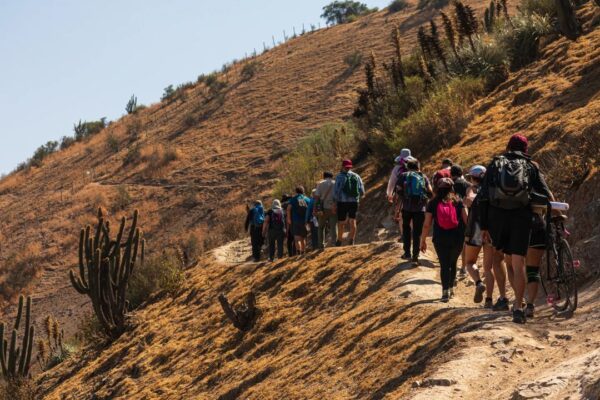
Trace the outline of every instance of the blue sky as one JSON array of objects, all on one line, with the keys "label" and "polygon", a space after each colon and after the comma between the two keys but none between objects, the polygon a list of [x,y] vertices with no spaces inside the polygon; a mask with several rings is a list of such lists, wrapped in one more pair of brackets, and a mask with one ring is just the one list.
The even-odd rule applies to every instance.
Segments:
[{"label": "blue sky", "polygon": [[[146,104],[157,102],[166,86],[196,79],[199,74],[218,69],[225,63],[270,43],[272,35],[281,41],[284,29],[289,33],[294,25],[299,32],[303,23],[308,27],[319,22],[322,7],[330,0],[101,0],[0,0],[0,173],[9,172],[20,162],[28,158],[39,145],[72,133],[72,124],[80,119],[91,120],[103,117],[114,120],[124,113],[124,106],[131,95],[136,94],[139,103]],[[366,0],[368,6],[384,8],[390,0]]]}]

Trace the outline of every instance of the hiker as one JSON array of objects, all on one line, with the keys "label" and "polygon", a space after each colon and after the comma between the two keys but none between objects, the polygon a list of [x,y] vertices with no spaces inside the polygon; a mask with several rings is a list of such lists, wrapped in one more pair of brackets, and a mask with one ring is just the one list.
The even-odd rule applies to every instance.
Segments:
[{"label": "hiker", "polygon": [[424,253],[427,249],[426,238],[430,228],[433,223],[433,234],[432,241],[441,266],[442,296],[441,300],[446,303],[453,295],[454,282],[456,278],[456,264],[463,246],[465,226],[467,222],[467,212],[463,205],[454,192],[453,187],[453,181],[449,178],[443,178],[438,181],[438,186],[435,197],[427,204],[425,221],[420,248]]},{"label": "hiker", "polygon": [[287,223],[293,231],[295,247],[295,253],[301,255],[305,254],[306,248],[306,239],[308,234],[306,224],[306,216],[308,212],[308,204],[310,200],[304,195],[305,191],[304,187],[298,186],[295,190],[296,196],[289,200],[287,211]]},{"label": "hiker", "polygon": [[260,200],[256,200],[253,207],[248,209],[248,211],[245,223],[245,231],[249,231],[251,239],[252,253],[253,260],[256,262],[260,261],[261,251],[263,244],[263,227],[265,215],[262,203]]},{"label": "hiker", "polygon": [[394,219],[398,224],[400,235],[402,235],[402,199],[398,192],[398,185],[397,183],[400,176],[407,171],[406,165],[406,161],[411,155],[411,150],[406,148],[401,150],[399,157],[398,155],[394,160],[394,167],[391,173],[386,191],[386,195],[389,203],[393,204],[394,208]]},{"label": "hiker", "polygon": [[425,219],[425,212],[428,198],[432,197],[433,193],[429,180],[419,169],[419,163],[417,159],[409,157],[406,164],[407,171],[402,174],[398,180],[399,195],[402,200],[402,233],[404,255],[402,255],[402,259],[411,260],[418,263],[420,240]]},{"label": "hiker", "polygon": [[526,137],[520,134],[514,134],[509,140],[505,153],[494,158],[488,167],[487,172],[482,183],[480,203],[481,210],[480,219],[483,240],[491,240],[495,248],[510,256],[510,263],[513,275],[513,288],[515,296],[513,307],[513,323],[526,323],[526,317],[522,303],[527,282],[526,267],[526,258],[532,225],[531,194],[535,193],[551,199],[551,194],[537,165],[531,161],[531,157],[527,154],[528,146],[528,141]]},{"label": "hiker", "polygon": [[[493,263],[502,262],[502,253],[498,256],[489,242],[484,242],[482,238],[479,217],[479,199],[478,195],[485,172],[486,168],[480,165],[475,165],[470,170],[468,176],[472,184],[467,188],[463,202],[468,209],[468,217],[465,232],[465,244],[464,248],[466,269],[475,284],[475,292],[473,301],[476,303],[481,303],[483,299],[483,294],[486,293],[484,308],[492,308],[493,304],[493,294],[495,277],[493,271]],[[483,248],[483,266],[485,278],[485,286],[482,280],[480,272],[477,266],[478,256]],[[454,187],[456,191],[456,181]]]},{"label": "hiker", "polygon": [[335,206],[334,210],[337,214],[338,224],[338,234],[336,246],[341,246],[343,238],[345,225],[347,220],[350,226],[349,237],[349,243],[354,246],[357,228],[356,219],[358,207],[360,199],[365,193],[363,181],[360,176],[351,170],[353,166],[351,160],[344,160],[342,163],[342,170],[336,177],[334,192],[334,198]]},{"label": "hiker", "polygon": [[318,241],[318,222],[317,218],[315,214],[315,206],[316,200],[315,196],[316,192],[316,189],[312,189],[308,204],[308,210],[306,216],[306,222],[309,226],[310,230],[311,242],[311,246],[312,250],[316,250],[319,248]]},{"label": "hiker", "polygon": [[[286,245],[289,258],[296,254],[294,237],[293,236],[292,226],[288,224],[286,227]],[[291,196],[288,194],[283,194],[281,201],[282,208],[286,214],[286,222],[287,220],[287,211],[289,203]]]},{"label": "hiker", "polygon": [[267,237],[268,241],[269,261],[274,261],[275,255],[275,247],[277,247],[277,259],[283,259],[283,245],[286,234],[286,218],[284,210],[282,208],[280,200],[274,198],[271,209],[267,212],[263,226],[263,237]]},{"label": "hiker", "polygon": [[318,221],[318,247],[322,249],[325,247],[325,231],[327,227],[331,240],[331,244],[334,244],[337,240],[337,216],[334,210],[334,202],[333,197],[334,195],[335,181],[331,172],[324,172],[322,181],[318,183],[315,194],[315,208],[314,208]]},{"label": "hiker", "polygon": [[[451,166],[450,171],[451,178],[454,183],[454,191],[462,201],[466,197],[467,191],[471,184],[464,178],[463,173],[463,168],[459,165],[455,164]],[[465,249],[463,248],[461,255],[461,267],[459,271],[460,276],[466,276],[466,260]]]},{"label": "hiker", "polygon": [[437,184],[440,179],[445,178],[451,178],[451,166],[453,165],[451,160],[447,158],[445,158],[442,162],[442,168],[437,171],[436,171],[431,180],[433,186],[434,192],[436,191],[438,186]]}]

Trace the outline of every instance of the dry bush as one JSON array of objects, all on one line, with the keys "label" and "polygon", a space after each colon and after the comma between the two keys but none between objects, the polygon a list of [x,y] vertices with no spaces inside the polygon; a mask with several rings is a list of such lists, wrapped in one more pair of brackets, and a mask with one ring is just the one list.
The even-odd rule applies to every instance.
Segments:
[{"label": "dry bush", "polygon": [[14,298],[21,292],[23,288],[27,287],[36,276],[38,272],[41,259],[41,252],[42,250],[40,242],[31,242],[20,251],[10,254],[4,264],[2,270],[4,273],[0,279],[0,295],[5,300],[10,300]]},{"label": "dry bush", "polygon": [[114,211],[122,210],[128,207],[133,201],[131,196],[128,190],[126,185],[119,185],[117,188],[116,195],[113,201],[112,207]]},{"label": "dry bush", "polygon": [[146,148],[141,151],[141,155],[142,161],[146,163],[145,172],[147,176],[156,176],[161,172],[172,162],[176,160],[180,157],[179,151],[175,148],[170,146],[155,146],[150,149]]},{"label": "dry bush", "polygon": [[36,387],[33,381],[29,379],[20,379],[20,380],[9,382],[11,383],[4,382],[0,382],[0,400],[35,400],[39,399],[37,392]]}]

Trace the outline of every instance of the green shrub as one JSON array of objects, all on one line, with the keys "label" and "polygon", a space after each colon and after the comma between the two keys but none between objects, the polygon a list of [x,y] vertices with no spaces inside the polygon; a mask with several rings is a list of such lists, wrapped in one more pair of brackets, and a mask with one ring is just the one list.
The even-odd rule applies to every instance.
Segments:
[{"label": "green shrub", "polygon": [[129,147],[125,156],[123,160],[123,164],[126,165],[136,165],[140,163],[142,161],[141,150],[139,143],[135,143],[135,144]]},{"label": "green shrub", "polygon": [[510,62],[508,51],[505,46],[499,43],[494,39],[475,38],[474,43],[475,51],[469,46],[462,47],[458,52],[462,64],[455,59],[451,59],[449,65],[450,70],[454,75],[475,77],[483,79],[487,91],[491,91],[498,85],[506,80],[508,76],[508,67]]},{"label": "green shrub", "polygon": [[132,114],[136,111],[137,107],[137,97],[134,95],[133,94],[127,103],[125,109],[127,113],[128,114]]},{"label": "green shrub", "polygon": [[171,100],[175,92],[175,90],[172,84],[165,88],[162,96],[161,97],[161,101],[167,101]]},{"label": "green shrub", "polygon": [[99,321],[94,313],[90,312],[90,313],[85,314],[78,320],[77,331],[74,338],[83,345],[87,345],[96,346],[101,343],[105,343],[109,341],[109,339]]},{"label": "green shrub", "polygon": [[510,66],[513,70],[523,67],[536,59],[539,54],[539,42],[540,38],[551,33],[553,29],[549,16],[543,16],[535,14],[512,18],[511,24],[505,24],[502,28],[497,31],[496,36],[499,43],[506,51],[510,60]]},{"label": "green shrub", "polygon": [[352,53],[345,56],[343,61],[347,65],[349,70],[353,71],[359,67],[360,67],[363,61],[363,56],[361,52],[357,50]]},{"label": "green shrub", "polygon": [[114,133],[109,133],[106,139],[106,144],[109,151],[113,153],[117,153],[118,152],[120,147],[120,143],[118,139]]},{"label": "green shrub", "polygon": [[137,308],[150,298],[150,296],[159,292],[169,295],[174,295],[181,289],[185,279],[185,275],[182,263],[178,256],[172,251],[168,251],[160,255],[148,259],[133,271],[127,291],[130,309]]},{"label": "green shrub", "polygon": [[68,148],[72,146],[76,142],[75,138],[68,136],[63,136],[60,141],[60,150],[63,150]]},{"label": "green shrub", "polygon": [[242,79],[246,81],[251,79],[260,69],[262,65],[259,61],[252,61],[245,64],[241,71],[241,75]]},{"label": "green shrub", "polygon": [[448,147],[457,142],[462,131],[471,119],[472,113],[469,107],[476,99],[484,93],[484,84],[482,78],[455,78],[446,84],[440,84],[419,109],[405,118],[397,126],[391,139],[387,142],[392,154],[398,154],[401,148],[408,146],[418,153],[428,155],[440,149]]},{"label": "green shrub", "polygon": [[552,18],[557,15],[556,0],[521,0],[518,9],[520,13],[526,16],[530,16],[535,14],[543,17],[547,16]]},{"label": "green shrub", "polygon": [[419,0],[417,7],[419,9],[431,8],[440,9],[445,7],[449,4],[449,0]]},{"label": "green shrub", "polygon": [[74,124],[74,137],[76,141],[80,141],[96,134],[103,130],[107,126],[107,122],[105,116],[99,120],[95,121],[80,121],[76,124]]},{"label": "green shrub", "polygon": [[387,10],[391,13],[395,13],[403,10],[409,7],[409,3],[405,0],[393,0],[389,5]]},{"label": "green shrub", "polygon": [[297,185],[302,185],[308,190],[314,187],[315,183],[322,175],[325,170],[338,171],[342,158],[349,158],[356,153],[357,148],[356,127],[350,123],[344,124],[329,124],[312,133],[298,144],[293,152],[286,156],[282,163],[280,181],[276,184],[275,193],[276,197],[280,197],[282,193],[291,192]]},{"label": "green shrub", "polygon": [[328,24],[341,24],[354,21],[358,17],[374,12],[377,9],[371,9],[365,4],[358,1],[344,0],[346,1],[334,1],[323,8],[323,12],[320,18],[324,18]]}]

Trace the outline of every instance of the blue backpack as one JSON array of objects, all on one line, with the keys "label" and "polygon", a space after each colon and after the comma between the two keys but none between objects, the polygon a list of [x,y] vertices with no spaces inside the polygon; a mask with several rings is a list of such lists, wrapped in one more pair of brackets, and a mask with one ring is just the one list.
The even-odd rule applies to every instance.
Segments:
[{"label": "blue backpack", "polygon": [[426,187],[425,179],[422,174],[414,171],[406,172],[405,188],[404,193],[405,197],[413,197],[413,196],[422,198],[426,197]]},{"label": "blue backpack", "polygon": [[264,207],[260,206],[255,206],[253,212],[252,224],[255,226],[259,226],[263,224],[265,219]]}]

